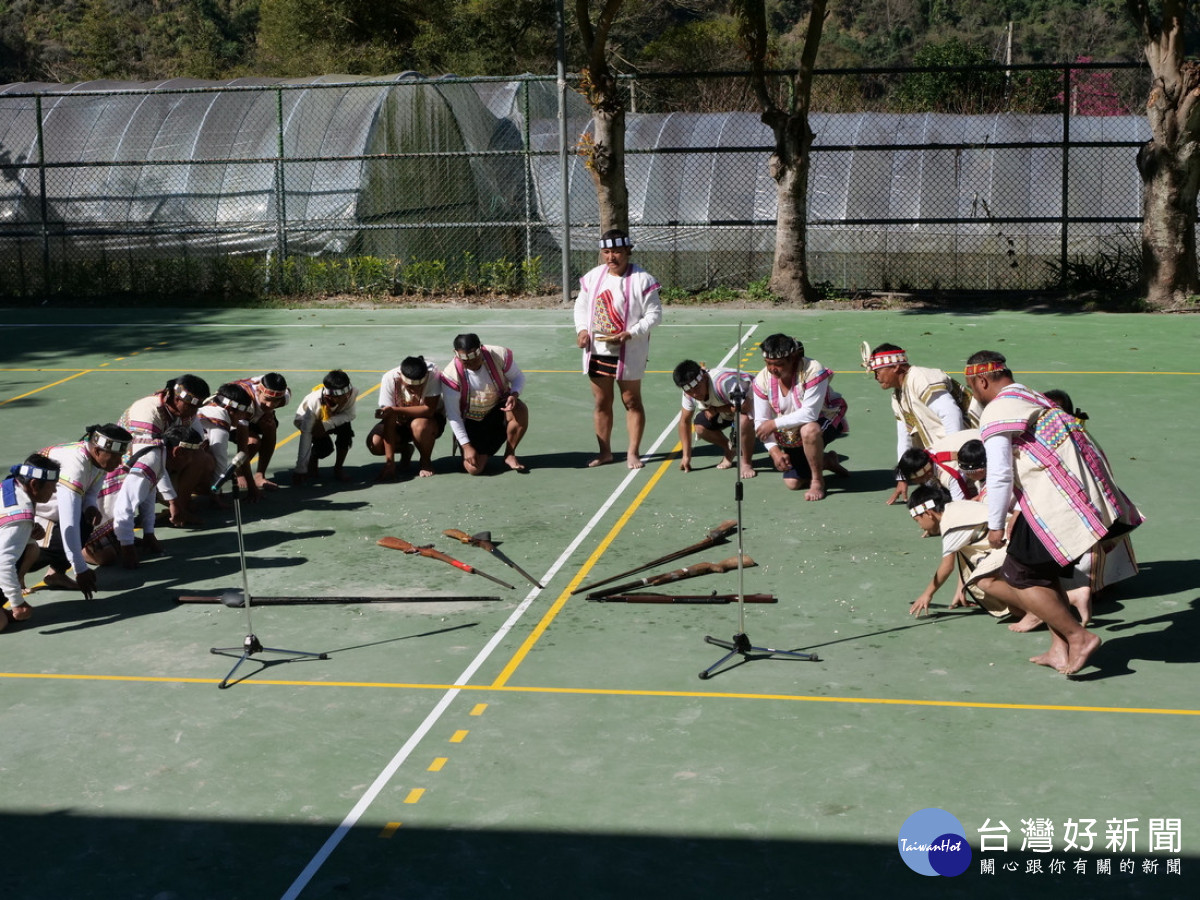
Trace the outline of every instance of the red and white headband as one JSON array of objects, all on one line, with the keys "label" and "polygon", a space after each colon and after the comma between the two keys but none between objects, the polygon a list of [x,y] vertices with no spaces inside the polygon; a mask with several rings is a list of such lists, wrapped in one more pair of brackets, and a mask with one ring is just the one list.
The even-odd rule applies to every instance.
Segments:
[{"label": "red and white headband", "polygon": [[865,368],[872,372],[881,368],[908,363],[907,356],[905,350],[885,350],[872,354],[868,344],[864,341],[861,349],[862,363]]},{"label": "red and white headband", "polygon": [[1008,367],[1005,361],[990,361],[966,366],[964,370],[964,377],[968,378],[993,372],[1002,371]]}]

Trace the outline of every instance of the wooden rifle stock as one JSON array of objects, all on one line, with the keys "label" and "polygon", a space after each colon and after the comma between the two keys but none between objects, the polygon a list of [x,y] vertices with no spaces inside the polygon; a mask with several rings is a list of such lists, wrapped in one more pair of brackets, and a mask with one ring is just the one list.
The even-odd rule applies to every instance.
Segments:
[{"label": "wooden rifle stock", "polygon": [[[734,556],[717,563],[698,563],[673,571],[640,579],[593,593],[588,599],[626,592],[647,586],[655,586],[700,576],[727,572],[738,568],[738,557]],[[749,556],[742,555],[742,565],[745,569],[757,565]]]},{"label": "wooden rifle stock", "polygon": [[571,594],[576,594],[591,590],[621,578],[626,577],[659,565],[679,559],[691,554],[724,542],[728,536],[737,530],[737,520],[726,520],[710,531],[704,539],[692,545],[615,575],[577,588]]},{"label": "wooden rifle stock", "polygon": [[460,529],[449,529],[443,531],[443,535],[459,541],[462,543],[478,547],[490,553],[503,563],[516,571],[526,579],[540,589],[544,587],[539,581],[501,552],[491,540],[491,531],[470,535]]},{"label": "wooden rifle stock", "polygon": [[515,587],[497,578],[453,558],[448,555],[429,546],[417,546],[398,538],[386,536],[377,541],[378,545],[391,549],[396,549],[408,554],[416,554],[445,562],[468,573],[479,575],[510,589],[515,589]]}]

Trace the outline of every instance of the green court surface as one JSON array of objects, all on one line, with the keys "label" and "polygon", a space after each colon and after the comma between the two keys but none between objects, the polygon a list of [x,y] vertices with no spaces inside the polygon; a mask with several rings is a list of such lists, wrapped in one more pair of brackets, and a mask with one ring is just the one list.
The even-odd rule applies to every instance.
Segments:
[{"label": "green court surface", "polygon": [[[865,897],[1197,897],[1200,887],[1200,790],[1196,760],[1200,579],[1194,521],[1198,320],[1194,317],[996,313],[811,312],[667,307],[646,378],[645,469],[585,466],[594,453],[590,400],[568,310],[419,309],[312,311],[7,311],[0,377],[0,443],[5,467],[44,445],[72,440],[184,371],[213,384],[277,369],[300,395],[337,366],[363,390],[348,486],[329,478],[241,505],[251,596],[316,598],[324,602],[243,609],[177,600],[241,586],[233,511],[206,510],[203,528],[160,530],[166,553],[135,570],[103,569],[96,601],[54,590],[33,593],[36,619],[0,633],[0,819],[8,858],[0,871],[0,898],[354,898]],[[886,506],[896,441],[887,397],[858,365],[860,342],[901,344],[914,363],[959,371],[970,352],[998,348],[1027,385],[1068,390],[1148,521],[1133,537],[1142,573],[1099,596],[1094,627],[1105,643],[1077,679],[1027,662],[1049,642],[1044,632],[1017,635],[983,613],[949,612],[950,587],[938,593],[936,615],[913,620],[906,611],[936,568],[937,543],[923,540],[904,508]],[[592,603],[573,589],[698,541],[736,513],[736,479],[706,446],[693,473],[678,471],[678,396],[669,372],[683,358],[759,369],[758,341],[778,330],[800,337],[850,403],[851,435],[834,445],[852,473],[817,504],[785,489],[760,449],[757,478],[743,481],[744,591],[777,595],[774,605],[661,604]],[[530,473],[460,474],[444,437],[434,478],[374,484],[379,463],[362,448],[380,375],[414,353],[444,362],[460,330],[512,348],[527,373],[531,428],[519,451]],[[912,872],[897,847],[907,819],[933,807],[957,817],[972,855],[964,873],[947,878]],[[726,652],[706,641],[744,632],[754,645],[818,655],[819,660],[741,659],[705,680],[697,676]],[[383,535],[434,546],[515,586],[510,590],[442,563],[376,546]],[[485,531],[546,587],[538,591],[492,555],[441,536],[451,529]],[[326,660],[256,652],[223,691],[222,680],[249,632],[268,647],[327,654]],[[670,585],[677,593],[738,592],[733,572]],[[290,407],[272,468],[285,483],[297,447],[290,424]],[[737,539],[644,574],[736,555]]]}]

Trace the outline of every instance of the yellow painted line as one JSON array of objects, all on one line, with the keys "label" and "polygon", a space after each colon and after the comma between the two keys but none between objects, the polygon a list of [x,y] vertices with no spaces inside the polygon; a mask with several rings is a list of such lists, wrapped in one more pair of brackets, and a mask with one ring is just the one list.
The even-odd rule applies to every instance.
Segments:
[{"label": "yellow painted line", "polygon": [[472,709],[470,713],[471,716],[477,716],[481,715],[487,708],[488,704],[484,703],[477,703]]},{"label": "yellow painted line", "polygon": [[[973,701],[925,700],[906,698],[861,698],[703,691],[670,691],[600,688],[564,688],[544,686],[506,686],[420,683],[310,681],[287,681],[249,678],[235,687],[292,687],[358,688],[446,691],[465,691],[618,697],[748,700],[781,702],[832,703],[851,705],[878,705],[1036,711],[1089,712],[1179,716],[1200,716],[1200,709],[1155,708],[1025,704]],[[171,677],[94,675],[55,673],[0,673],[0,679],[23,679],[215,685],[222,679]]]},{"label": "yellow painted line", "polygon": [[467,730],[457,730],[449,740],[450,743],[462,743],[470,732]]},{"label": "yellow painted line", "polygon": [[405,798],[403,802],[406,804],[413,804],[418,803],[426,790],[422,788],[413,788]]},{"label": "yellow painted line", "polygon": [[431,772],[440,772],[448,761],[448,758],[444,757],[438,757],[432,761],[427,770]]},{"label": "yellow painted line", "polygon": [[673,464],[675,454],[682,449],[678,442],[674,448],[597,547],[519,648],[493,683],[494,687],[503,687],[520,664],[570,598],[572,592],[584,579],[650,492]]},{"label": "yellow painted line", "polygon": [[402,823],[398,822],[390,822],[379,832],[379,837],[385,839],[390,839],[401,826]]},{"label": "yellow painted line", "polygon": [[[24,394],[16,396],[0,402],[0,406],[28,397],[40,392],[60,385],[77,378],[95,371],[94,369],[87,369],[89,370],[77,371],[71,376],[35,389]],[[13,370],[16,371],[42,371],[40,370]]]}]

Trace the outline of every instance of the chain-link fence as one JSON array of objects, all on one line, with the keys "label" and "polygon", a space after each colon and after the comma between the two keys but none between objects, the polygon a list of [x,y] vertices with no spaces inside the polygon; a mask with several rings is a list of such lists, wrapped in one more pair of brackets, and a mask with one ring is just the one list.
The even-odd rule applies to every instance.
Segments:
[{"label": "chain-link fence", "polygon": [[[15,85],[0,89],[0,298],[189,293],[236,295],[302,291],[515,293],[569,290],[576,275],[595,264],[599,216],[595,189],[577,149],[590,130],[590,111],[580,95],[549,78],[429,79],[410,75],[366,80],[187,82],[131,87]],[[838,290],[926,288],[1033,289],[1058,285],[1092,260],[1136,266],[1141,186],[1133,158],[1150,133],[1144,117],[1129,114],[1146,94],[1146,74],[1135,66],[1091,66],[989,70],[990,86],[948,70],[862,70],[819,73],[815,83],[808,236],[810,279]],[[671,289],[745,288],[770,274],[775,238],[775,185],[768,168],[772,134],[761,122],[743,75],[695,74],[629,78],[626,172],[638,259]],[[941,97],[941,112],[896,112],[928,101]]]}]

